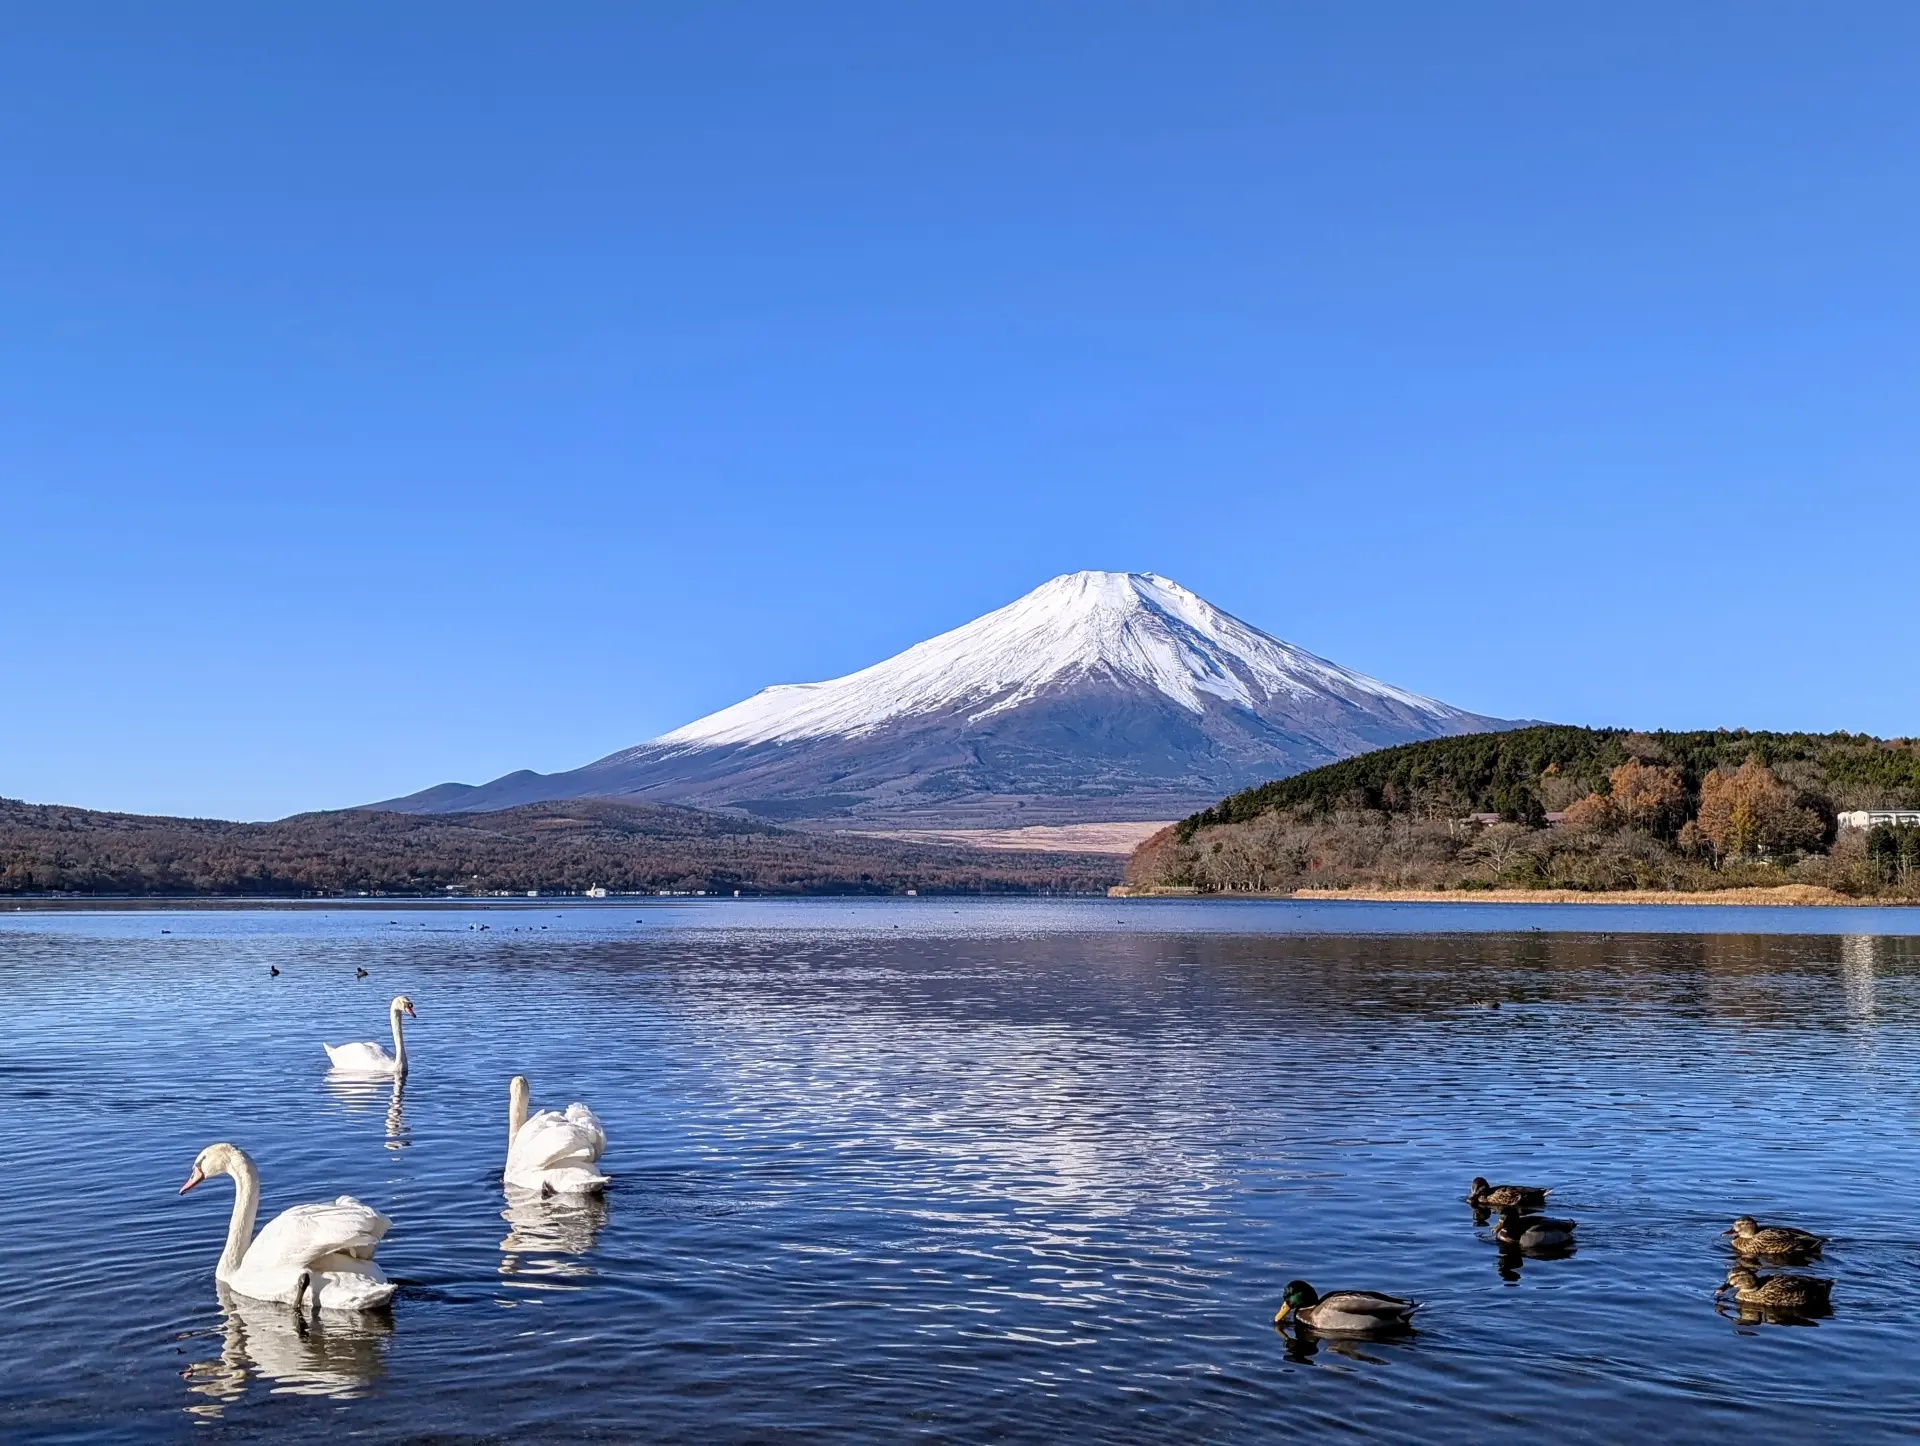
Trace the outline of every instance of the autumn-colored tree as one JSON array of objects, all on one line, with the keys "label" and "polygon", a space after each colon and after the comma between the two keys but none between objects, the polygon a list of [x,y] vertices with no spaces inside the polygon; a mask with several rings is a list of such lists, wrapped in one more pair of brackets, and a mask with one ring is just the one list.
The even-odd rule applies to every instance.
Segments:
[{"label": "autumn-colored tree", "polygon": [[1684,786],[1678,770],[1632,759],[1611,770],[1609,802],[1616,817],[1625,824],[1642,829],[1657,836],[1670,836],[1684,822],[1686,801]]},{"label": "autumn-colored tree", "polygon": [[1579,831],[1602,832],[1617,826],[1611,801],[1606,795],[1591,793],[1569,805],[1563,812],[1562,826],[1570,830]]},{"label": "autumn-colored tree", "polygon": [[1568,806],[1564,813],[1563,826],[1579,831],[1601,831],[1629,826],[1669,839],[1685,820],[1685,790],[1680,774],[1674,769],[1631,759],[1609,772],[1609,794],[1592,793]]},{"label": "autumn-colored tree", "polygon": [[1702,779],[1701,800],[1697,821],[1698,830],[1719,857],[1744,857],[1817,846],[1824,832],[1819,815],[1800,805],[1796,791],[1779,780],[1765,765],[1751,758],[1733,773],[1719,768]]}]

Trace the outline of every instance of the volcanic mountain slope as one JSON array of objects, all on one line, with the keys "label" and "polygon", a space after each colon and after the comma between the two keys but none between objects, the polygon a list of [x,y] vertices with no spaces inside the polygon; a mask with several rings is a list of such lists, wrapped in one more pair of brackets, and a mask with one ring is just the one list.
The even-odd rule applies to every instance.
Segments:
[{"label": "volcanic mountain slope", "polygon": [[821,683],[777,686],[646,743],[563,774],[514,773],[480,786],[445,784],[373,807],[419,814],[491,810],[562,798],[607,797],[736,809],[761,817],[837,827],[920,826],[992,827],[1173,817],[1206,805],[1225,793],[1385,745],[1510,726],[1380,682],[1300,650],[1222,612],[1183,587],[1151,573],[1083,572],[1057,577],[1009,605],[854,674]]}]

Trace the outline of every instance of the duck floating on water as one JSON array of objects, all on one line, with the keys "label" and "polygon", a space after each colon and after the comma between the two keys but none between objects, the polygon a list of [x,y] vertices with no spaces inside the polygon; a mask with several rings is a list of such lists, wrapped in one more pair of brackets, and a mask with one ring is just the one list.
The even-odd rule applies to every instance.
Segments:
[{"label": "duck floating on water", "polygon": [[1761,1226],[1753,1217],[1743,1216],[1736,1219],[1728,1229],[1722,1233],[1736,1253],[1743,1256],[1806,1259],[1819,1255],[1826,1238],[1810,1232],[1787,1226]]},{"label": "duck floating on water", "polygon": [[1385,1335],[1407,1330],[1420,1303],[1370,1291],[1336,1291],[1322,1297],[1304,1280],[1291,1281],[1285,1288],[1280,1306],[1273,1319],[1278,1327],[1290,1316],[1307,1328],[1324,1335]]},{"label": "duck floating on water", "polygon": [[1508,1206],[1501,1211],[1493,1227],[1494,1238],[1501,1246],[1523,1250],[1561,1247],[1573,1244],[1577,1221],[1523,1212],[1518,1207]]},{"label": "duck floating on water", "polygon": [[1729,1271],[1724,1282],[1715,1292],[1716,1296],[1730,1291],[1739,1304],[1790,1313],[1809,1313],[1828,1309],[1833,1284],[1832,1280],[1786,1272],[1760,1276],[1743,1265]]},{"label": "duck floating on water", "polygon": [[1513,1207],[1536,1210],[1544,1205],[1552,1188],[1512,1184],[1491,1185],[1484,1177],[1474,1177],[1465,1200],[1477,1210],[1497,1210]]}]

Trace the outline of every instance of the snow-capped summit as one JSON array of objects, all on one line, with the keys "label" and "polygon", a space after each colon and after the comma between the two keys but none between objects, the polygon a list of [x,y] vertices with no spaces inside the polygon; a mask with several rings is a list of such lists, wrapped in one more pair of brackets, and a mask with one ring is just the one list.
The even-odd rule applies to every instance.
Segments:
[{"label": "snow-capped summit", "polygon": [[1216,608],[1183,586],[1152,573],[1083,571],[1058,576],[1008,605],[851,675],[819,683],[778,685],[663,735],[642,748],[760,744],[829,736],[862,737],[897,720],[959,709],[971,726],[1021,706],[1050,688],[1104,675],[1119,684],[1148,687],[1196,715],[1221,702],[1254,711],[1278,697],[1306,698],[1327,691],[1386,700],[1439,720],[1467,717],[1457,710],[1340,667],[1263,633]]},{"label": "snow-capped summit", "polygon": [[1153,573],[1083,571],[1057,577],[1001,608],[857,672],[826,682],[777,685],[650,741],[562,775],[516,773],[477,788],[448,784],[377,807],[423,812],[486,810],[557,798],[605,796],[734,808],[772,819],[934,825],[1083,822],[1173,817],[1214,801],[1226,792],[1379,746],[1504,726],[1328,662],[1224,613],[1187,589]]}]

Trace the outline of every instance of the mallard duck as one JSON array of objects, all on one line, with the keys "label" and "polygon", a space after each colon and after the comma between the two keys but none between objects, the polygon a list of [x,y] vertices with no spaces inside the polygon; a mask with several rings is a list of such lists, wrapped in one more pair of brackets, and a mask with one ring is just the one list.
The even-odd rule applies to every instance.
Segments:
[{"label": "mallard duck", "polygon": [[1500,1245],[1522,1249],[1539,1249],[1567,1245],[1573,1242],[1577,1221],[1521,1212],[1517,1207],[1509,1206],[1501,1211],[1493,1227],[1494,1238]]},{"label": "mallard duck", "polygon": [[1420,1303],[1366,1291],[1336,1291],[1322,1298],[1307,1281],[1295,1280],[1287,1285],[1273,1323],[1278,1327],[1291,1314],[1299,1323],[1318,1333],[1330,1335],[1386,1334],[1406,1329]]},{"label": "mallard duck", "polygon": [[1761,1226],[1751,1217],[1744,1216],[1735,1220],[1727,1231],[1722,1232],[1736,1253],[1745,1256],[1811,1257],[1819,1254],[1826,1238],[1796,1228],[1784,1226]]},{"label": "mallard duck", "polygon": [[1828,1307],[1833,1281],[1805,1275],[1783,1273],[1761,1276],[1742,1266],[1729,1271],[1723,1285],[1716,1290],[1716,1295],[1730,1290],[1738,1303],[1786,1311],[1807,1311],[1824,1309]]},{"label": "mallard duck", "polygon": [[1474,1177],[1466,1201],[1475,1208],[1483,1210],[1497,1210],[1512,1206],[1531,1209],[1537,1209],[1544,1205],[1552,1188],[1510,1184],[1492,1185],[1483,1177]]}]

